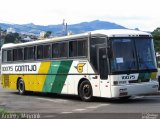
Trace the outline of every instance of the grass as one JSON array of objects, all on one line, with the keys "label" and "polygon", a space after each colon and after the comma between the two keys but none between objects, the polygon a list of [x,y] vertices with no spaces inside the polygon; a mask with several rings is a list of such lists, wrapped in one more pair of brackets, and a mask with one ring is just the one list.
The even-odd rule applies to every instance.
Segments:
[{"label": "grass", "polygon": [[8,112],[4,109],[0,108],[0,114],[6,113]]}]

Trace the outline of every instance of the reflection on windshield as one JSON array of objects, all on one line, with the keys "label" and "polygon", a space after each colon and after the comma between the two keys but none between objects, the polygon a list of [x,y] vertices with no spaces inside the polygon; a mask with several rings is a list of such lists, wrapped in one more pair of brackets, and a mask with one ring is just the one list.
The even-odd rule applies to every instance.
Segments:
[{"label": "reflection on windshield", "polygon": [[136,70],[155,69],[156,67],[155,63],[154,56],[153,44],[151,39],[143,39],[145,38],[140,39],[136,38],[132,39],[122,38],[112,39],[112,57],[110,61],[111,61],[111,70],[112,72],[123,71],[129,71]]},{"label": "reflection on windshield", "polygon": [[136,40],[138,41],[134,43],[136,43],[137,54],[138,58],[139,66],[140,69],[154,69],[155,67],[154,57],[152,44],[151,41],[152,40],[146,39],[142,39],[140,40]]}]

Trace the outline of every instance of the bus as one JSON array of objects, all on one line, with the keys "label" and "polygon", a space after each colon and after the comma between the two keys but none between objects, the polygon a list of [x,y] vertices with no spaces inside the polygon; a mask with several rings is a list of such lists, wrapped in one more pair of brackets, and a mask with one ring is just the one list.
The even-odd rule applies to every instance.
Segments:
[{"label": "bus", "polygon": [[[158,72],[157,76],[159,84],[160,86],[160,54],[158,52],[156,55],[158,68]],[[160,87],[159,85],[159,89],[160,91]]]},{"label": "bus", "polygon": [[2,64],[1,68],[2,82],[2,87],[18,90],[20,95],[25,94],[29,91],[36,92],[40,92],[62,94],[66,94],[77,95],[84,101],[91,101],[93,97],[116,98],[128,98],[135,95],[146,94],[157,92],[158,88],[158,82],[156,78],[157,72],[156,58],[154,49],[153,40],[151,34],[145,32],[133,30],[125,29],[114,29],[110,30],[98,30],[75,35],[51,38],[49,39],[17,44],[6,44],[1,48],[2,54]]}]

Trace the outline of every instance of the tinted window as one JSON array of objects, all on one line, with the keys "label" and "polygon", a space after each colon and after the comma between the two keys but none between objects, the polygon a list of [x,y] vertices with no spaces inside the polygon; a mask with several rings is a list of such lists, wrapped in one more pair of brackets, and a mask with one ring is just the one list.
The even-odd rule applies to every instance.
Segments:
[{"label": "tinted window", "polygon": [[2,60],[3,62],[12,61],[12,56],[13,58],[12,51],[13,50],[6,50],[2,52],[3,57],[2,55],[3,60],[2,58]]},{"label": "tinted window", "polygon": [[34,59],[35,53],[35,48],[33,47],[28,47],[24,48],[24,60],[29,60]]},{"label": "tinted window", "polygon": [[7,53],[7,61],[12,61],[12,50],[8,50]]},{"label": "tinted window", "polygon": [[51,45],[45,45],[43,46],[44,50],[44,58],[50,58],[51,56]]},{"label": "tinted window", "polygon": [[52,45],[52,57],[55,58],[59,58],[62,57],[60,58],[67,57],[68,57],[68,43],[56,43]]},{"label": "tinted window", "polygon": [[23,60],[23,49],[21,48],[17,48],[19,49],[14,49],[13,52],[13,59],[14,61]]},{"label": "tinted window", "polygon": [[106,40],[105,42],[106,38],[104,37],[105,38],[101,37],[93,37],[92,39],[91,37],[90,44],[90,57],[91,63],[95,70],[98,71],[97,60],[97,56],[98,58],[97,53],[97,49],[99,45],[105,44]]},{"label": "tinted window", "polygon": [[17,50],[18,49],[14,49],[13,52],[13,60],[16,61],[17,59],[17,53],[18,55]]},{"label": "tinted window", "polygon": [[141,69],[156,69],[155,53],[154,52],[153,42],[152,39],[139,39],[135,40],[135,41],[137,53],[137,56],[140,70]]},{"label": "tinted window", "polygon": [[121,71],[132,70],[136,70],[137,68],[136,54],[135,51],[134,47],[134,43],[132,39],[119,38],[118,40],[118,38],[112,41],[112,49],[113,53],[112,51],[111,66],[112,66],[111,69],[113,72],[116,71]]},{"label": "tinted window", "polygon": [[68,50],[67,45],[68,47],[67,43],[60,43],[59,45],[59,49],[60,57],[67,57],[68,55]]},{"label": "tinted window", "polygon": [[3,54],[3,59],[2,60],[3,62],[7,62],[8,60],[7,56],[8,58],[7,51],[3,51],[2,56]]},{"label": "tinted window", "polygon": [[58,58],[59,56],[59,43],[56,43],[52,45],[52,57],[54,58]]},{"label": "tinted window", "polygon": [[69,44],[69,57],[76,57],[77,55],[77,41],[70,41]]},{"label": "tinted window", "polygon": [[81,40],[83,41],[78,41],[78,56],[87,56],[87,41],[85,40]]},{"label": "tinted window", "polygon": [[43,59],[43,45],[39,45],[38,47],[37,45],[37,59]]},{"label": "tinted window", "polygon": [[17,54],[18,52],[17,56],[17,60],[23,60],[23,49],[21,48],[19,49],[17,49]]}]

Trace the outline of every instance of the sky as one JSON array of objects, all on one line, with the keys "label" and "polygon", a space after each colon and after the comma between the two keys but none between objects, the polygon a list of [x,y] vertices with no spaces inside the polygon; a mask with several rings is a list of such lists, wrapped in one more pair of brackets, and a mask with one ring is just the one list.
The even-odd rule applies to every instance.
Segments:
[{"label": "sky", "polygon": [[138,28],[141,30],[148,31],[152,31],[158,27],[160,27],[160,12],[159,1],[157,0],[0,0],[0,22],[3,23],[25,24],[29,23],[33,23],[37,25],[50,25],[61,24],[64,18],[68,24],[74,24],[82,22],[87,22],[95,20],[109,21],[110,22],[116,23],[123,26],[131,29]]}]

